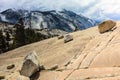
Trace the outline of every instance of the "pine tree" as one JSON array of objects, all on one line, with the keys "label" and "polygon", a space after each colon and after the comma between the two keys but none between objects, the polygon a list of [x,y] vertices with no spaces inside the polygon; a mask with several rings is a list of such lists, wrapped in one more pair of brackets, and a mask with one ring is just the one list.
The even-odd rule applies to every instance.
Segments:
[{"label": "pine tree", "polygon": [[6,39],[5,38],[3,35],[2,31],[0,29],[0,49],[1,53],[7,51]]},{"label": "pine tree", "polygon": [[10,35],[8,31],[6,33],[6,40],[8,41],[12,40],[10,38]]},{"label": "pine tree", "polygon": [[23,21],[24,20],[20,19],[19,23],[15,25],[16,30],[15,33],[15,40],[14,41],[15,47],[19,47],[25,45],[25,31]]}]

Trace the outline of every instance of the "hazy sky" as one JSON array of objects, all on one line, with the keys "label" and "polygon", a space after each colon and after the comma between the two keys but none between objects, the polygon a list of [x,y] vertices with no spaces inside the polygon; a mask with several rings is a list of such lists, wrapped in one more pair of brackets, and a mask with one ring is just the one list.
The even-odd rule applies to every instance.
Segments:
[{"label": "hazy sky", "polygon": [[40,9],[45,10],[59,10],[66,9],[71,10],[78,13],[82,13],[82,14],[91,18],[107,18],[116,19],[116,20],[120,19],[120,0],[0,0],[0,11],[2,11],[9,8],[14,8],[18,9],[21,8],[31,10],[39,9],[40,11]]}]

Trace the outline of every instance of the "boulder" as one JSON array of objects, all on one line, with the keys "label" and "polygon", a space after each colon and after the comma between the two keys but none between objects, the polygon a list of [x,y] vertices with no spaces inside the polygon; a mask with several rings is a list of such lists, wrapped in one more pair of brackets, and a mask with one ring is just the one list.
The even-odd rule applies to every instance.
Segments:
[{"label": "boulder", "polygon": [[22,68],[21,67],[20,74],[28,77],[29,77],[38,71],[39,71],[40,67],[40,66],[37,56],[36,51],[35,53],[34,51],[30,53],[25,57]]},{"label": "boulder", "polygon": [[59,35],[58,38],[59,39],[63,39],[65,37],[63,35]]},{"label": "boulder", "polygon": [[103,33],[112,29],[116,24],[117,23],[111,20],[106,20],[108,21],[105,21],[99,24],[98,27],[100,33]]},{"label": "boulder", "polygon": [[12,64],[8,66],[7,65],[7,69],[12,69],[16,66],[14,64]]},{"label": "boulder", "polygon": [[73,36],[72,36],[68,34],[64,36],[64,43],[65,43],[69,42],[73,40]]}]

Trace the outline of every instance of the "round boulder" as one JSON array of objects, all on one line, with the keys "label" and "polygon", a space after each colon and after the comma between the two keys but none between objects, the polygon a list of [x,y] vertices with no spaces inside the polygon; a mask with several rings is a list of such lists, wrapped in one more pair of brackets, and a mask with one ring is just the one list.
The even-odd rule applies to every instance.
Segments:
[{"label": "round boulder", "polygon": [[112,29],[116,24],[117,23],[111,20],[107,20],[103,22],[98,25],[98,29],[100,33],[103,33]]}]

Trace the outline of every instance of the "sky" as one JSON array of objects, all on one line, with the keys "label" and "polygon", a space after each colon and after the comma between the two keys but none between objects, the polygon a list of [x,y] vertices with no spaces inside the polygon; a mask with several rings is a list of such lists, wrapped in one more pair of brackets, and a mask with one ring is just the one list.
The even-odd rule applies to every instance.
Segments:
[{"label": "sky", "polygon": [[0,11],[1,11],[5,10],[9,8],[20,9],[35,10],[55,10],[59,11],[63,9],[65,9],[73,11],[79,14],[81,14],[90,18],[101,20],[102,19],[107,19],[120,20],[120,0],[0,0]]}]

